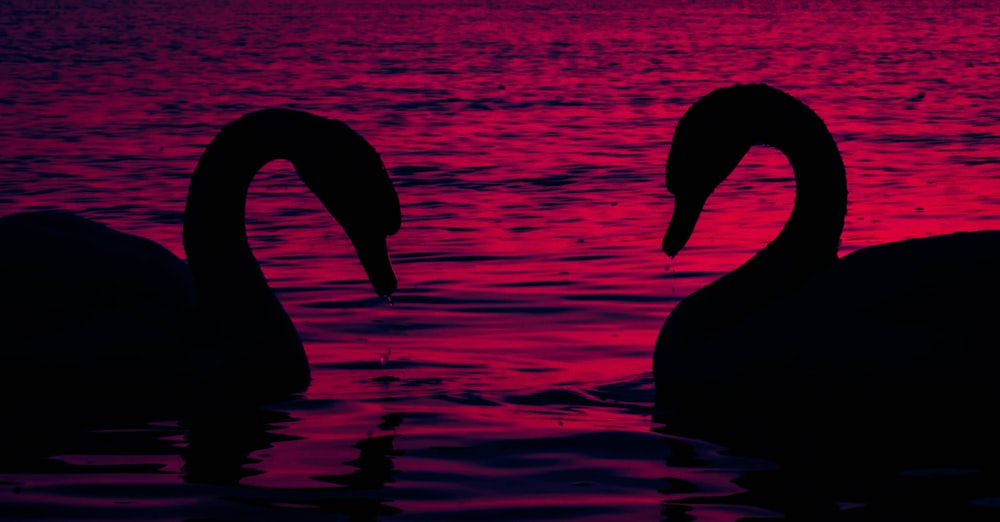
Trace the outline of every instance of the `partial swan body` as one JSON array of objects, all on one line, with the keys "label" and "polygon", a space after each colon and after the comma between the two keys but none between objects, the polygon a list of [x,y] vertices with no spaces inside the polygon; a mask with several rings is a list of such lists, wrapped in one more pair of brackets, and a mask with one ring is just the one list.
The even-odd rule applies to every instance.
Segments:
[{"label": "partial swan body", "polygon": [[386,237],[399,229],[401,217],[398,198],[378,153],[366,140],[343,123],[303,112],[283,109],[267,109],[247,114],[223,128],[203,153],[192,177],[184,217],[183,241],[187,263],[153,241],[120,232],[78,216],[56,212],[19,213],[0,218],[0,314],[0,377],[25,389],[64,386],[111,388],[124,392],[139,387],[157,388],[178,383],[268,393],[295,392],[308,386],[310,373],[306,354],[293,323],[267,283],[247,240],[244,218],[246,195],[255,172],[274,159],[288,159],[303,181],[347,232],[377,294],[388,295],[396,289],[396,280],[387,252]]},{"label": "partial swan body", "polygon": [[710,194],[733,170],[753,145],[771,145],[786,155],[794,172],[796,187],[795,205],[785,227],[771,243],[743,265],[681,301],[664,323],[655,347],[654,370],[659,403],[666,406],[706,412],[739,411],[751,417],[768,413],[787,420],[805,412],[845,422],[864,411],[866,421],[893,422],[915,417],[938,423],[989,424],[988,404],[1000,397],[1000,380],[995,378],[1000,355],[995,329],[1000,319],[1000,230],[986,230],[912,239],[860,249],[838,259],[837,250],[847,208],[846,172],[837,146],[822,120],[804,104],[784,92],[765,85],[753,84],[717,89],[694,104],[679,121],[666,165],[667,188],[675,195],[675,209],[663,241],[664,252],[674,257],[686,243]]}]

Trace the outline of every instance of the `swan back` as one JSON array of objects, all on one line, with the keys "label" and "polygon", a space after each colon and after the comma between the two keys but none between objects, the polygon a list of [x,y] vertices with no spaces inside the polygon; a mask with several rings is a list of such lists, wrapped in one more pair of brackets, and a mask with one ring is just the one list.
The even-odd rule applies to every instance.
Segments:
[{"label": "swan back", "polygon": [[50,211],[13,214],[0,218],[0,270],[4,286],[0,301],[0,372],[24,391],[59,381],[85,381],[89,387],[104,382],[122,382],[124,369],[157,368],[156,374],[144,370],[133,376],[135,380],[160,380],[184,371],[177,347],[189,341],[193,326],[194,286],[186,264],[161,245],[145,238],[123,233],[70,213]]}]

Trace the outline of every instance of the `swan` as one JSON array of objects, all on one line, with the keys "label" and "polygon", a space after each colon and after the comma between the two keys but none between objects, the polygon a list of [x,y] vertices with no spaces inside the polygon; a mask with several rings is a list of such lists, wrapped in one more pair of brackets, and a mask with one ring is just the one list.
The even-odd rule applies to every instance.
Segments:
[{"label": "swan", "polygon": [[401,216],[397,194],[376,149],[346,124],[301,111],[274,108],[251,112],[224,126],[203,153],[192,175],[184,213],[183,236],[186,263],[158,244],[67,212],[23,212],[0,217],[0,377],[20,387],[33,383],[37,392],[52,386],[121,389],[156,388],[180,382],[196,386],[281,393],[305,390],[310,380],[308,361],[294,324],[268,285],[248,242],[244,218],[247,193],[254,174],[271,160],[286,159],[347,233],[376,293],[384,297],[395,290],[397,281],[387,253],[386,237],[399,230]]},{"label": "swan", "polygon": [[733,170],[753,145],[770,145],[786,155],[794,173],[796,195],[791,215],[776,238],[746,263],[683,299],[666,319],[656,341],[653,364],[658,403],[671,408],[690,408],[708,416],[737,411],[755,418],[770,411],[775,419],[798,419],[806,413],[814,413],[813,421],[833,412],[883,424],[914,418],[961,422],[986,419],[984,404],[1000,396],[995,374],[999,360],[995,328],[1000,309],[996,296],[1000,288],[1000,230],[964,232],[906,240],[863,248],[838,258],[838,247],[847,207],[846,170],[834,139],[819,116],[799,100],[778,89],[761,83],[718,88],[694,103],[678,122],[666,165],[666,186],[674,196],[674,210],[661,246],[672,258],[684,247],[710,194]]}]

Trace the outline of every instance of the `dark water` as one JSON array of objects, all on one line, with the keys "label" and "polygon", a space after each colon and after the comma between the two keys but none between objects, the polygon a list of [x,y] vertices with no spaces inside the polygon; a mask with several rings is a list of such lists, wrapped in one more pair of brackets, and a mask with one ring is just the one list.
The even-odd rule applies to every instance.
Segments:
[{"label": "dark water", "polygon": [[692,437],[652,411],[651,353],[660,326],[678,300],[740,264],[772,238],[791,210],[792,181],[783,156],[771,149],[754,149],[714,198],[689,249],[671,261],[658,248],[672,205],[663,184],[663,166],[674,125],[687,106],[711,89],[736,82],[767,81],[802,99],[823,117],[840,145],[849,173],[850,208],[840,252],[904,238],[1000,226],[1000,7],[972,2],[738,2],[309,2],[2,2],[0,11],[0,213],[60,207],[158,241],[180,255],[180,224],[188,178],[202,150],[222,125],[252,109],[284,105],[347,121],[379,150],[400,193],[404,226],[388,243],[400,283],[391,305],[374,296],[344,234],[283,163],[270,164],[254,182],[248,202],[248,234],[268,277],[301,332],[313,369],[313,384],[302,396],[256,408],[213,402],[179,412],[115,401],[77,403],[68,389],[62,401],[39,403],[29,397],[7,396],[0,440],[0,520],[728,520],[774,517],[791,503],[809,518],[901,520],[929,504],[958,520],[1000,518],[1000,480],[991,468],[895,469],[891,482],[869,481],[864,467],[830,477],[784,475],[763,455],[735,455],[717,441]]}]

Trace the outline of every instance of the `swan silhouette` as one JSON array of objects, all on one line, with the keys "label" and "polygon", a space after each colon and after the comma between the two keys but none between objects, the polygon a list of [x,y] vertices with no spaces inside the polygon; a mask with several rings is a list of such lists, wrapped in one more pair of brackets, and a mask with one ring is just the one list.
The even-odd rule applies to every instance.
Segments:
[{"label": "swan silhouette", "polygon": [[835,141],[819,116],[796,98],[768,85],[748,84],[717,89],[693,104],[678,122],[666,167],[667,189],[675,195],[673,214],[663,240],[663,250],[672,257],[684,247],[710,194],[729,175],[752,145],[769,144],[784,154],[793,168],[796,190],[794,206],[787,223],[775,239],[743,265],[680,301],[666,320],[656,342],[653,366],[659,404],[675,407],[722,407],[756,413],[768,409],[803,412],[802,401],[823,412],[867,409],[878,421],[887,410],[894,415],[973,415],[987,397],[998,398],[996,322],[1000,316],[999,300],[1000,231],[988,230],[910,239],[861,249],[838,259],[837,249],[847,207],[846,172]]},{"label": "swan silhouette", "polygon": [[310,375],[306,354],[294,325],[269,286],[249,246],[244,219],[246,197],[253,175],[272,159],[287,159],[348,235],[377,294],[388,295],[397,287],[384,239],[399,229],[401,217],[396,191],[375,148],[345,124],[305,112],[283,109],[267,109],[249,113],[225,126],[204,151],[191,178],[182,232],[187,264],[153,241],[117,231],[73,214],[57,212],[29,212],[0,217],[0,275],[2,315],[0,326],[0,370],[5,382],[36,382],[39,390],[54,383],[75,383],[83,387],[158,387],[180,381],[196,385],[269,393],[298,392],[308,386]]}]

